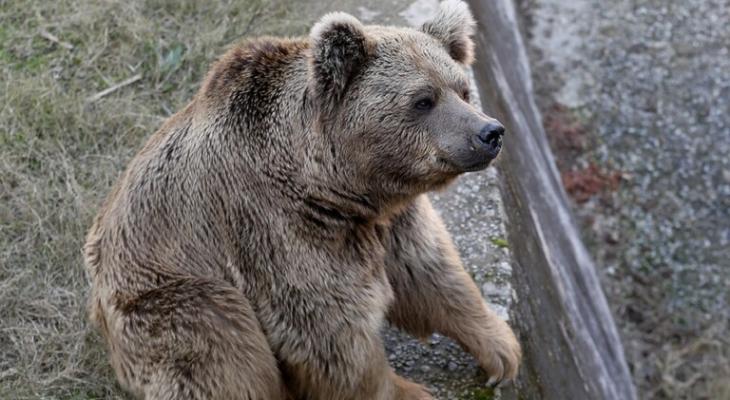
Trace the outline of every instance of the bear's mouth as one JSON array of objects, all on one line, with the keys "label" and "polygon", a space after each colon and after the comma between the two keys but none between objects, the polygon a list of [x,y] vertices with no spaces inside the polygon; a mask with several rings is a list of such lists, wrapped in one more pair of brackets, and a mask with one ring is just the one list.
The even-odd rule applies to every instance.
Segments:
[{"label": "bear's mouth", "polygon": [[463,172],[473,172],[482,170],[487,168],[491,163],[493,159],[494,158],[487,158],[483,160],[472,164],[468,166],[463,169]]},{"label": "bear's mouth", "polygon": [[438,161],[441,165],[445,166],[447,170],[452,171],[457,174],[470,172],[474,172],[479,171],[485,169],[490,165],[493,158],[488,157],[463,165],[444,157],[438,157]]}]

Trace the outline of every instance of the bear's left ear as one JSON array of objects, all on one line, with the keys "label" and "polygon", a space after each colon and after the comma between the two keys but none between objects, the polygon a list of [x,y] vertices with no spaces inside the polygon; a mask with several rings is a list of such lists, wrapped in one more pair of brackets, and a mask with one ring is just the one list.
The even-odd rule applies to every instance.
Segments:
[{"label": "bear's left ear", "polygon": [[475,22],[467,4],[463,1],[459,0],[445,0],[440,5],[437,15],[430,21],[423,24],[421,31],[430,35],[441,41],[453,59],[458,62],[464,65],[469,65],[473,62],[474,44],[471,38],[474,32]]},{"label": "bear's left ear", "polygon": [[310,37],[312,44],[312,66],[315,87],[319,95],[337,100],[344,92],[349,82],[360,70],[367,60],[373,49],[373,43],[366,35],[363,25],[354,16],[341,12],[335,12],[324,15],[313,27],[310,33]]}]

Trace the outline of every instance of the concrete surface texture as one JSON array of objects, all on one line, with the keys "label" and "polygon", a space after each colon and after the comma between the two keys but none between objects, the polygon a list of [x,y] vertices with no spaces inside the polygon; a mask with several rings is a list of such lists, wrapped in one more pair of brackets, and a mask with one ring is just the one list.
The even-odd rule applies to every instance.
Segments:
[{"label": "concrete surface texture", "polygon": [[730,256],[730,4],[728,0],[686,1],[642,0],[525,0],[519,2],[528,42],[538,100],[567,190],[574,195],[586,240],[598,262],[629,359],[642,398],[730,398],[729,378]]}]

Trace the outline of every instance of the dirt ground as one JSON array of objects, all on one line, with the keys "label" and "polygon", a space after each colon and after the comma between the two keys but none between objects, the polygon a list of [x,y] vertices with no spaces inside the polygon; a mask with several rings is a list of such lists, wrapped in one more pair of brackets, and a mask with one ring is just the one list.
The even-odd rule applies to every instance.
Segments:
[{"label": "dirt ground", "polygon": [[730,399],[730,196],[730,2],[707,0],[678,1],[650,0],[519,0],[529,50],[537,98],[566,190],[573,199],[585,239],[596,260],[620,331],[630,365],[642,399]]}]

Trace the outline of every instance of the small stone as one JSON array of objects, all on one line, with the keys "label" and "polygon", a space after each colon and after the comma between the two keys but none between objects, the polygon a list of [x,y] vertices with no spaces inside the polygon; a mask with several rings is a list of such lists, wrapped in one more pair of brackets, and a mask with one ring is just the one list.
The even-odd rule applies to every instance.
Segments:
[{"label": "small stone", "polygon": [[497,267],[499,271],[503,273],[510,274],[512,273],[512,267],[509,261],[503,261],[499,263]]},{"label": "small stone", "polygon": [[510,291],[510,287],[505,285],[500,285],[490,281],[486,281],[482,286],[482,292],[483,294],[492,298],[504,299],[508,298]]},{"label": "small stone", "polygon": [[730,183],[730,170],[726,169],[723,169],[722,174],[724,180],[728,183]]}]

